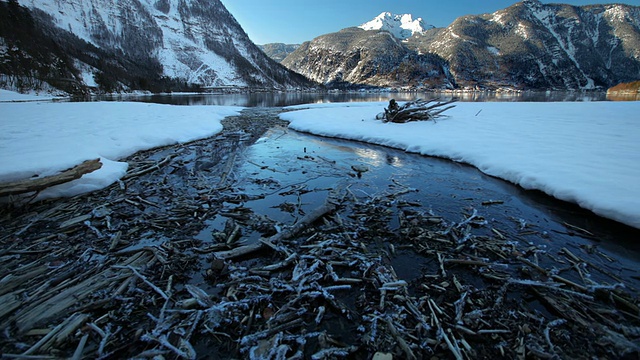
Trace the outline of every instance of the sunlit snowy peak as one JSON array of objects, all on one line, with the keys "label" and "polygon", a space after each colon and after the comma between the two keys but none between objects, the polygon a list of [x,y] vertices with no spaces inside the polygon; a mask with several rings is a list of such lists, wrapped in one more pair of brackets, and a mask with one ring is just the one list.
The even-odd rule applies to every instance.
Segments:
[{"label": "sunlit snowy peak", "polygon": [[422,18],[413,19],[412,14],[404,14],[398,15],[387,12],[383,12],[374,19],[359,26],[358,27],[365,30],[384,30],[389,32],[397,38],[403,40],[415,35],[424,33],[425,31],[435,27],[424,23]]}]

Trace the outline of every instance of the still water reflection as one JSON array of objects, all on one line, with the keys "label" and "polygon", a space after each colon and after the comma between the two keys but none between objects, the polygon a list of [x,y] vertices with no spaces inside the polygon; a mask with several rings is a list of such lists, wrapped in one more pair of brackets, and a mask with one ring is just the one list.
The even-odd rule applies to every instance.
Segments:
[{"label": "still water reflection", "polygon": [[298,92],[276,93],[224,94],[177,94],[143,95],[112,95],[95,97],[95,100],[106,101],[135,101],[166,104],[183,105],[211,105],[257,107],[278,107],[303,104],[337,102],[362,102],[377,101],[388,102],[391,98],[401,101],[409,101],[417,99],[431,99],[438,98],[445,100],[455,97],[462,101],[476,102],[489,101],[534,101],[538,102],[553,101],[603,101],[608,100],[605,92],[542,92],[503,93],[489,92],[465,93],[452,94],[448,93],[315,93],[304,93]]},{"label": "still water reflection", "polygon": [[[285,224],[292,224],[322,204],[330,189],[342,186],[349,189],[349,195],[363,203],[403,189],[412,189],[399,199],[417,205],[412,211],[432,212],[450,222],[462,221],[465,212],[469,213],[474,209],[488,221],[488,225],[473,230],[476,236],[494,237],[493,228],[508,235],[510,241],[540,245],[551,254],[557,254],[565,247],[588,258],[591,263],[613,269],[631,285],[640,289],[640,280],[634,277],[640,257],[640,245],[637,241],[640,231],[597,216],[574,205],[554,199],[538,191],[527,191],[517,186],[484,174],[474,167],[441,159],[412,154],[399,150],[363,143],[308,135],[282,128],[273,128],[244,152],[234,174],[239,188],[256,200],[249,200],[244,205],[256,213]],[[390,201],[386,210],[389,215],[389,230],[395,230],[399,225],[398,207]],[[616,259],[615,265],[595,253],[591,254],[583,249],[597,249]],[[583,236],[564,224],[571,224],[587,230],[594,236]],[[353,175],[353,166],[364,167],[368,170],[359,177]],[[420,273],[415,264],[404,264],[410,274]],[[500,201],[488,206],[487,200]],[[291,208],[282,208],[283,203],[290,204]]]}]

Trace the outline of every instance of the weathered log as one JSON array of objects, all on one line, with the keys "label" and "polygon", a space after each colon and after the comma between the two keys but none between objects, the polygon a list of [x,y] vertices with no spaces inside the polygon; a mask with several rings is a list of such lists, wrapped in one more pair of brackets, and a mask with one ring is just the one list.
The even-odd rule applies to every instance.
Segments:
[{"label": "weathered log", "polygon": [[335,210],[336,209],[336,205],[327,200],[324,204],[305,216],[298,222],[290,228],[282,231],[260,242],[240,247],[225,251],[221,251],[214,253],[215,257],[219,259],[231,259],[246,255],[259,250],[271,244],[275,244],[282,240],[290,239],[308,227],[317,220],[326,214]]},{"label": "weathered log", "polygon": [[33,192],[37,192],[53,186],[69,182],[80,178],[84,175],[92,172],[101,168],[102,164],[98,158],[93,160],[88,160],[70,169],[58,174],[46,177],[34,179],[27,179],[8,183],[0,184],[0,197],[4,196],[15,195]]}]

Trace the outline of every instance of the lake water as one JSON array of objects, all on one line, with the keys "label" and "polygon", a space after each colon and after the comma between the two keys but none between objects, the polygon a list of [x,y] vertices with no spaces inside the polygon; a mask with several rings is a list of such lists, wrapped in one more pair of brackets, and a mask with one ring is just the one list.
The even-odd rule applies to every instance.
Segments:
[{"label": "lake water", "polygon": [[[532,92],[510,93],[485,92],[463,93],[375,93],[309,93],[299,92],[277,93],[225,94],[183,94],[137,95],[112,95],[95,97],[94,100],[107,101],[137,101],[155,103],[181,105],[210,105],[256,107],[279,107],[312,103],[343,102],[370,102],[377,101],[388,102],[391,98],[401,101],[409,101],[419,99],[432,99],[439,98],[445,101],[454,97],[462,101],[478,102],[487,101],[532,101],[536,102],[555,101],[605,101],[610,100],[604,92],[576,92],[558,91],[556,92]],[[612,100],[630,100],[623,98],[616,98]]]}]

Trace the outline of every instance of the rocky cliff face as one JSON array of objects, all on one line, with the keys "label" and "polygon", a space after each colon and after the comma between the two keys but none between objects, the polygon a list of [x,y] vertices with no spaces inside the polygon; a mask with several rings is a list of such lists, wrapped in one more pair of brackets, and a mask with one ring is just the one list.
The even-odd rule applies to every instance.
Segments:
[{"label": "rocky cliff face", "polygon": [[544,5],[537,1],[526,1],[492,14],[460,17],[448,27],[441,30],[437,36],[432,38],[416,37],[407,45],[417,51],[437,54],[446,59],[458,84],[468,86],[510,86],[531,88],[592,89],[596,87],[606,87],[619,82],[640,78],[640,8],[624,5],[599,5],[580,7],[553,4]]},{"label": "rocky cliff face", "polygon": [[[509,87],[533,89],[583,89],[606,88],[615,84],[640,78],[640,7],[616,4],[578,7],[554,4],[544,5],[535,0],[527,0],[492,14],[460,17],[446,28],[428,30],[401,42],[369,41],[365,50],[362,40],[345,42],[343,33],[325,35],[303,46],[283,61],[286,66],[313,79],[327,83],[340,79],[358,84],[385,86],[406,86],[438,84],[438,87],[477,87],[482,88]],[[398,79],[396,70],[407,65],[403,60],[413,57],[429,61],[418,63],[431,72],[408,72]],[[363,77],[361,58],[376,66],[365,66],[370,71]],[[376,30],[358,34],[358,38],[375,37]],[[348,30],[348,34],[354,34],[354,30]],[[365,54],[359,58],[355,54]]]},{"label": "rocky cliff face", "polygon": [[290,54],[296,50],[301,44],[295,44],[273,43],[268,43],[270,44],[258,45],[258,46],[265,54],[276,61],[280,62]]},{"label": "rocky cliff face", "polygon": [[315,81],[332,86],[340,86],[354,84],[377,86],[400,86],[413,85],[418,86],[425,83],[434,84],[449,83],[443,60],[433,54],[421,55],[403,45],[401,41],[385,31],[367,31],[356,27],[344,29],[339,32],[321,36],[309,42],[305,42],[282,62],[286,66]]},{"label": "rocky cliff face", "polygon": [[[58,39],[65,37],[75,37],[89,45],[113,56],[100,58],[102,62],[123,62],[155,64],[157,77],[173,79],[178,82],[206,87],[233,86],[275,88],[283,89],[311,85],[305,78],[293,73],[269,58],[253,44],[237,22],[218,0],[21,0],[20,4],[29,8],[36,19],[36,26],[44,28],[43,33],[56,33]],[[105,71],[96,60],[75,59],[79,64],[78,72],[86,74],[81,79],[104,76]],[[127,88],[134,84],[120,84]]]}]

